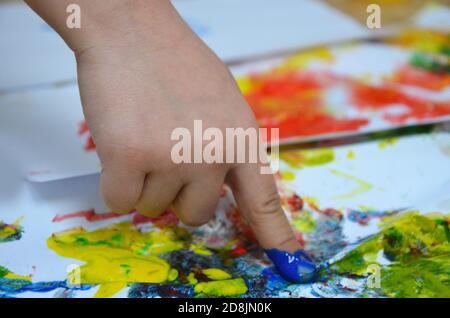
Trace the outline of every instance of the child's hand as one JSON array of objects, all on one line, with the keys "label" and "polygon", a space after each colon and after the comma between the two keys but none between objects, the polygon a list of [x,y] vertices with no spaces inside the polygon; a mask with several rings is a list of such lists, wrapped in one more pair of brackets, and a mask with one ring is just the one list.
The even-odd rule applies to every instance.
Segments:
[{"label": "child's hand", "polygon": [[[203,128],[216,127],[225,132],[225,128],[258,127],[253,114],[244,100],[227,68],[185,24],[168,1],[132,1],[116,0],[95,2],[84,0],[74,1],[82,6],[83,22],[80,30],[70,30],[65,27],[65,16],[59,17],[69,2],[65,0],[27,0],[63,37],[77,56],[80,93],[85,114],[102,163],[101,188],[107,204],[116,212],[126,212],[136,209],[146,216],[158,216],[170,205],[185,224],[198,226],[205,223],[213,216],[224,181],[231,186],[241,211],[253,229],[262,247],[267,249],[276,248],[290,252],[297,251],[300,247],[282,210],[273,176],[259,173],[261,164],[174,164],[171,158],[172,145],[171,134],[174,129],[182,127],[192,129],[196,119],[202,120]],[[287,255],[282,254],[283,262],[288,260]],[[303,262],[301,257],[294,262]]]},{"label": "child's hand", "polygon": [[158,216],[170,205],[184,224],[198,226],[204,224],[213,216],[225,178],[230,183],[245,218],[249,221],[263,246],[294,249],[297,245],[280,206],[279,199],[272,175],[262,175],[257,164],[239,164],[173,163],[171,156],[172,146],[176,143],[170,139],[172,131],[178,127],[188,128],[193,136],[194,120],[202,119],[203,129],[214,127],[221,129],[225,137],[225,128],[257,127],[254,116],[225,66],[193,33],[186,29],[171,40],[164,39],[162,44],[147,41],[145,35],[135,34],[131,43],[126,40],[102,46],[96,46],[77,52],[80,91],[86,118],[101,160],[103,169],[101,180],[102,192],[107,203],[113,211],[126,212],[135,209],[147,216]]}]

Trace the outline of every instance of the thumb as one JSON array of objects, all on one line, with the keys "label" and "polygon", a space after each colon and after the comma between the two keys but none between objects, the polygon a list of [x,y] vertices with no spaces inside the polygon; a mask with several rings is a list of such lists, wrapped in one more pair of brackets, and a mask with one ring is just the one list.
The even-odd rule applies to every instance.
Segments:
[{"label": "thumb", "polygon": [[274,178],[272,174],[261,174],[261,164],[241,164],[230,171],[227,177],[227,182],[231,188],[241,212],[251,227],[259,243],[265,250],[267,255],[273,262],[280,275],[287,280],[298,283],[307,282],[314,278],[316,270],[316,266],[302,250],[285,215],[281,206],[278,192],[276,187]]}]

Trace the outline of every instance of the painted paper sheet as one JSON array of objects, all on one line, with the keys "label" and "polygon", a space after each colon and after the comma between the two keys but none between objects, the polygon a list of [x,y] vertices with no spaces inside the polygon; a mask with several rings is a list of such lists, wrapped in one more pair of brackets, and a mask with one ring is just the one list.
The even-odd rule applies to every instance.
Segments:
[{"label": "painted paper sheet", "polygon": [[409,30],[394,38],[385,41],[357,42],[305,51],[286,57],[241,66],[233,69],[241,89],[249,104],[252,108],[261,126],[269,128],[278,127],[282,143],[332,138],[361,133],[391,129],[397,127],[450,120],[450,78],[449,57],[450,39],[448,34],[419,30]]},{"label": "painted paper sheet", "polygon": [[[122,216],[100,211],[98,192],[85,199],[78,194],[90,186],[85,179],[79,188],[74,181],[69,185],[34,184],[43,187],[36,192],[45,198],[38,204],[30,204],[28,211],[5,211],[0,229],[0,296],[11,297],[202,297],[226,296],[249,297],[402,297],[437,296],[450,297],[450,289],[448,277],[450,262],[449,214],[450,210],[450,135],[448,131],[377,140],[348,146],[282,152],[280,169],[277,179],[284,209],[302,246],[321,267],[320,274],[313,283],[301,285],[291,284],[282,279],[255,243],[253,234],[238,212],[229,193],[225,191],[214,220],[198,229],[182,226],[169,210],[159,218],[149,219],[134,213]],[[53,191],[67,190],[71,200],[65,201]],[[80,206],[85,208],[88,203],[92,209],[74,210]]]}]

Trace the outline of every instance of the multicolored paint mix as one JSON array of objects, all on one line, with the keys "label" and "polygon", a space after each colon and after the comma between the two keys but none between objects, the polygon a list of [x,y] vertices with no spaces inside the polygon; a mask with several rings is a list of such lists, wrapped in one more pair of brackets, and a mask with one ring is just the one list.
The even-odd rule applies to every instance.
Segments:
[{"label": "multicolored paint mix", "polygon": [[[0,298],[7,297],[13,297],[14,295],[26,292],[45,292],[54,290],[59,287],[65,285],[65,282],[38,283],[36,284],[32,283],[32,275],[20,275],[13,272],[7,268],[0,265]],[[22,226],[19,225],[24,217],[21,217],[12,224],[6,224],[0,221],[0,244],[15,241],[21,239],[24,231]]]},{"label": "multicolored paint mix", "polygon": [[12,224],[7,224],[0,221],[0,243],[10,242],[11,241],[18,240],[22,237],[23,229],[20,223],[22,219],[21,217]]},{"label": "multicolored paint mix", "polygon": [[[31,276],[18,275],[0,266],[0,296],[14,297],[26,292],[51,293],[55,296],[70,297],[92,290],[95,297],[110,297],[124,290],[129,297],[314,297],[331,296],[360,297],[398,297],[449,296],[448,276],[450,236],[449,217],[441,214],[421,215],[416,212],[400,213],[396,211],[368,211],[340,210],[320,207],[315,199],[301,198],[278,179],[284,208],[289,218],[297,238],[305,252],[301,257],[315,264],[321,264],[311,281],[305,284],[292,284],[281,277],[263,251],[257,244],[249,226],[240,216],[236,207],[232,204],[208,224],[197,229],[183,227],[169,210],[159,219],[138,218],[135,211],[129,215],[99,214],[92,210],[77,212],[55,217],[53,221],[59,224],[69,220],[88,222],[90,230],[77,227],[53,234],[47,241],[48,247],[62,257],[82,261],[82,266],[72,269],[65,280],[49,282],[33,282]],[[331,266],[323,265],[348,246],[349,242],[344,233],[344,226],[347,221],[364,228],[375,218],[381,221],[381,232],[363,239],[361,244]],[[375,289],[366,285],[371,264],[377,264],[381,269],[381,287]],[[381,252],[388,261],[379,261]],[[110,224],[100,226],[104,221]]]},{"label": "multicolored paint mix", "polygon": [[[368,240],[352,251],[339,261],[331,266],[338,273],[351,274],[361,276],[368,276],[367,270],[371,264],[376,264],[380,270],[380,283],[378,287],[380,293],[390,297],[450,297],[450,283],[449,279],[450,267],[450,216],[436,213],[436,214],[421,215],[417,212],[413,211],[383,219],[381,232]],[[388,261],[381,263],[379,259],[381,254]]]},{"label": "multicolored paint mix", "polygon": [[[90,226],[71,228],[48,237],[47,246],[59,256],[83,262],[81,266],[73,269],[64,279],[48,282],[35,282],[31,275],[19,275],[0,265],[0,297],[14,297],[26,292],[51,293],[56,296],[71,297],[86,291],[95,292],[95,297],[111,297],[124,290],[129,297],[320,297],[326,296],[365,297],[449,297],[450,249],[449,215],[439,214],[421,215],[415,211],[403,212],[397,210],[381,211],[374,209],[338,209],[321,205],[317,200],[297,195],[284,182],[295,178],[296,174],[288,170],[280,172],[278,183],[283,206],[300,244],[305,252],[293,256],[309,264],[322,264],[310,272],[305,284],[292,284],[281,277],[270,260],[256,243],[255,235],[232,203],[208,224],[198,229],[187,228],[180,224],[175,214],[169,211],[157,218],[146,218],[135,212],[125,216],[112,213],[97,213],[93,210],[79,211],[54,217],[52,221],[60,226],[70,219]],[[240,87],[263,127],[281,127],[281,139],[360,130],[371,124],[371,112],[394,124],[450,115],[449,102],[414,96],[402,89],[407,86],[439,93],[449,87],[448,36],[427,32],[413,32],[385,42],[411,51],[409,63],[400,66],[376,85],[364,78],[352,78],[334,73],[327,69],[313,69],[314,64],[334,65],[336,57],[331,49],[318,49],[296,54],[271,70],[238,79]],[[336,158],[332,148],[282,152],[280,157],[292,171],[331,163]],[[377,234],[361,238],[358,246],[330,265],[329,260],[352,245],[345,233],[347,224],[364,229],[376,221],[382,226]],[[345,88],[356,114],[349,117],[328,106],[327,94],[336,87]],[[340,198],[365,193],[371,189],[371,185],[343,171],[330,169],[330,173],[352,181],[356,188],[344,194]],[[18,222],[11,224],[0,223],[0,244],[20,239],[23,231]],[[79,136],[86,138],[85,151],[93,151],[95,147],[86,123],[79,126]],[[380,268],[380,286],[374,288],[366,284],[373,268]],[[407,110],[401,114],[383,111],[400,104]],[[396,139],[380,141],[379,147],[383,149],[395,145]],[[349,150],[346,157],[353,160],[356,154]],[[273,260],[280,255],[276,252],[268,255]]]},{"label": "multicolored paint mix", "polygon": [[[434,32],[413,30],[401,35],[396,39],[391,39],[383,43],[364,43],[356,44],[351,47],[341,46],[318,49],[299,53],[287,58],[280,64],[266,71],[238,78],[238,83],[249,104],[252,108],[261,126],[269,128],[276,127],[280,128],[280,140],[295,138],[316,137],[320,135],[365,131],[366,127],[373,125],[373,121],[380,117],[385,121],[385,129],[403,124],[442,117],[450,115],[450,99],[437,100],[411,93],[411,89],[422,91],[439,92],[450,88],[450,71],[449,56],[450,38],[446,35]],[[384,44],[386,51],[398,46],[408,52],[410,57],[392,71],[381,76],[364,73],[357,75],[344,75],[333,70],[333,66],[342,58],[342,52],[350,54],[361,45],[379,47]],[[330,99],[332,92],[340,89],[346,97],[346,101]],[[361,54],[352,56],[352,60],[363,60],[367,57]],[[353,68],[350,63],[347,68]]]}]

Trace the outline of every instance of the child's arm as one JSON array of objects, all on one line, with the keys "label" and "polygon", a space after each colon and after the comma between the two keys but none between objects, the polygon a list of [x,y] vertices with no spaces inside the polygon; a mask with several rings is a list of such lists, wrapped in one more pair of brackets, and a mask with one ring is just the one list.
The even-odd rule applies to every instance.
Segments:
[{"label": "child's arm", "polygon": [[[243,215],[249,222],[261,245],[266,249],[275,248],[291,252],[297,251],[300,247],[282,210],[273,176],[260,174],[260,164],[174,164],[171,158],[171,132],[178,127],[192,128],[195,119],[203,120],[203,128],[216,127],[220,129],[258,127],[253,114],[244,100],[227,68],[217,57],[189,28],[180,17],[168,0],[26,0],[28,4],[58,32],[74,52],[77,60],[79,86],[84,112],[102,164],[101,189],[106,202],[114,212],[127,212],[135,208],[142,214],[153,217],[160,214],[170,205],[185,224],[202,225],[212,218],[224,181],[231,186]],[[81,6],[81,29],[69,29],[66,25],[66,8],[71,2]]]}]

